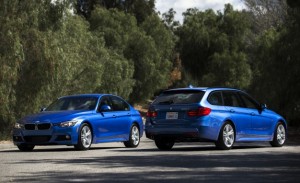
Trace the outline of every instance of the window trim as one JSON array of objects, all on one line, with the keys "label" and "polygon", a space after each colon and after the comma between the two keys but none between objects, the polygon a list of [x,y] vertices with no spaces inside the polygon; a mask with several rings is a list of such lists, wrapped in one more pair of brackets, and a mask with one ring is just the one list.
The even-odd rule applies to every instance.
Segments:
[{"label": "window trim", "polygon": [[[259,102],[258,102],[252,97],[248,94],[244,92],[240,91],[241,92],[238,92],[239,97],[243,104],[243,108],[251,109],[255,109],[259,110],[260,109],[260,105]],[[242,97],[243,95],[248,99],[253,102],[254,102],[255,106],[255,108],[251,108],[247,107],[247,106],[245,102]]]},{"label": "window trim", "polygon": [[[126,101],[121,98],[117,96],[111,95],[113,96],[109,96],[110,100],[112,104],[112,111],[130,111],[130,106]],[[116,110],[114,109],[113,98],[115,98],[121,101],[122,101],[123,105],[124,104],[128,106],[123,109],[125,110]],[[125,109],[128,108],[127,110]]]},{"label": "window trim", "polygon": [[[222,90],[217,90],[210,92],[210,93],[207,98],[207,102],[211,105],[218,106],[224,106],[224,102]],[[214,94],[215,93],[220,93],[221,95],[221,105],[217,105],[213,104],[209,101],[210,96]]]}]

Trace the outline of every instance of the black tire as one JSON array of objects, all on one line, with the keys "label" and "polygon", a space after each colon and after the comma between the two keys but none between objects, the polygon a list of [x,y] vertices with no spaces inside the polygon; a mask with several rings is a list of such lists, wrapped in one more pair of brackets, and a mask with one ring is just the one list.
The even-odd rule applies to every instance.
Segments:
[{"label": "black tire", "polygon": [[171,150],[174,145],[174,143],[175,143],[173,139],[171,139],[165,138],[167,139],[161,138],[155,138],[155,143],[158,149],[163,150]]},{"label": "black tire", "polygon": [[35,145],[25,144],[19,144],[21,145],[17,145],[17,146],[20,151],[27,152],[32,151],[34,149]]},{"label": "black tire", "polygon": [[275,131],[274,129],[274,133],[273,140],[269,143],[274,147],[282,147],[284,144],[286,140],[286,131],[285,127],[282,122],[279,122],[276,126]]},{"label": "black tire", "polygon": [[90,147],[92,143],[93,137],[91,128],[87,123],[83,123],[80,128],[79,130],[78,139],[78,143],[73,147],[77,150],[88,150]]},{"label": "black tire", "polygon": [[140,134],[139,127],[135,124],[134,123],[131,127],[129,136],[129,140],[124,142],[125,147],[130,148],[134,148],[138,146],[140,142]]},{"label": "black tire", "polygon": [[215,144],[218,149],[224,150],[228,150],[232,148],[235,141],[235,130],[232,124],[228,122],[226,122],[221,128],[220,130],[218,139],[216,143]]}]

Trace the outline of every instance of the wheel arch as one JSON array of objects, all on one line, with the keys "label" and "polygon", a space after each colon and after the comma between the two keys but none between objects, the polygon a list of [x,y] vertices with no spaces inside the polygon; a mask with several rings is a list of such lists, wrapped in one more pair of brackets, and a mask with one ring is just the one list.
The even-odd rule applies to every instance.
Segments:
[{"label": "wheel arch", "polygon": [[142,129],[141,128],[141,127],[137,121],[133,121],[130,128],[130,130],[132,126],[135,125],[139,128],[140,134]]},{"label": "wheel arch", "polygon": [[280,118],[280,120],[279,118],[275,124],[274,129],[273,127],[272,138],[274,138],[275,131],[277,127],[277,125],[281,123],[281,125],[282,123],[284,127],[286,132],[286,137],[287,135],[287,123],[284,119]]},{"label": "wheel arch", "polygon": [[225,119],[219,129],[217,139],[218,139],[220,134],[220,130],[221,130],[225,123],[229,123],[233,126],[234,132],[234,137],[236,141],[236,134],[237,136],[236,131],[236,127],[234,123],[231,119],[226,119],[226,121]]},{"label": "wheel arch", "polygon": [[95,138],[94,137],[95,134],[93,126],[91,122],[87,120],[85,120],[81,122],[79,126],[79,129],[81,125],[85,124],[89,125],[90,129],[91,127],[92,137],[92,144]]}]

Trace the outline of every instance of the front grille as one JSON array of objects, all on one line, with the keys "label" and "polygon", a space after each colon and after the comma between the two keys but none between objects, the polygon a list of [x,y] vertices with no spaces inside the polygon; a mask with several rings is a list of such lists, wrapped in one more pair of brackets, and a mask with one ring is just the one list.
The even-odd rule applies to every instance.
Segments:
[{"label": "front grille", "polygon": [[41,123],[43,124],[38,124],[38,130],[46,130],[50,129],[51,125],[50,123]]},{"label": "front grille", "polygon": [[51,123],[41,123],[39,124],[25,124],[24,126],[26,130],[47,130],[51,128]]},{"label": "front grille", "polygon": [[24,140],[27,142],[41,143],[48,142],[51,138],[51,136],[24,136]]}]

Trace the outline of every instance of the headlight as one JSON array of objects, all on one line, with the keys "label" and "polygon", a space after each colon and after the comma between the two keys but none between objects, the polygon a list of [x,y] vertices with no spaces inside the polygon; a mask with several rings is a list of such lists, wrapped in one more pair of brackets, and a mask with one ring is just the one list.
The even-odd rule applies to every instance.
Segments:
[{"label": "headlight", "polygon": [[24,125],[19,123],[15,123],[14,128],[17,129],[21,129],[25,126]]},{"label": "headlight", "polygon": [[71,121],[62,122],[58,125],[61,127],[72,127],[78,122],[75,120],[73,120]]}]

